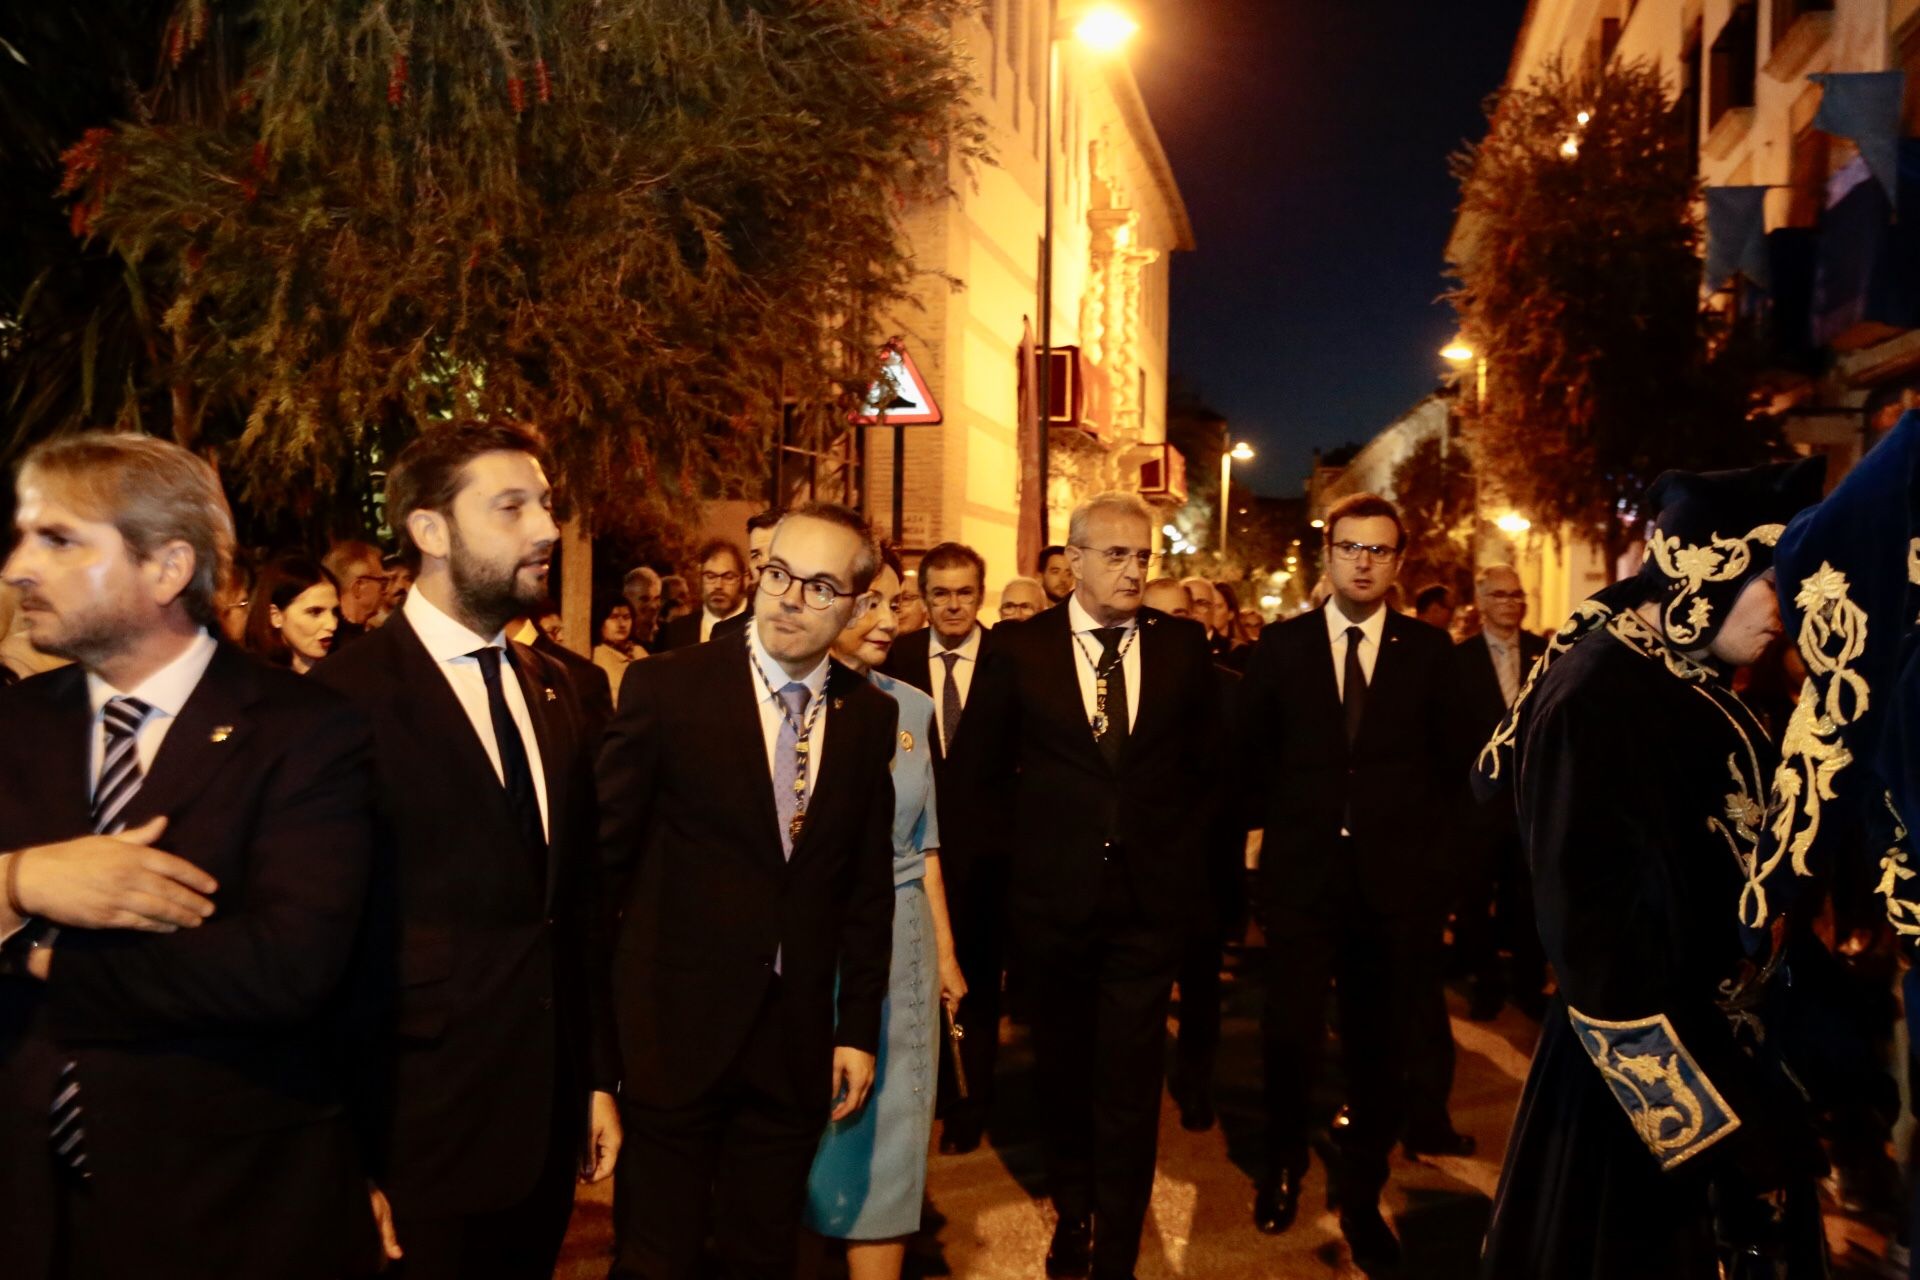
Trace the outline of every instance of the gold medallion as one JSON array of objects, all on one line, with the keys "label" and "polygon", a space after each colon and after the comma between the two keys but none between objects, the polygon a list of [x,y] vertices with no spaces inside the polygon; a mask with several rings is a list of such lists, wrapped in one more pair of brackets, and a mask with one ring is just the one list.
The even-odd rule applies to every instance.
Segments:
[{"label": "gold medallion", "polygon": [[900,731],[900,746],[902,751],[911,753],[914,748],[914,739],[912,734],[908,731]]},{"label": "gold medallion", "polygon": [[222,743],[229,739],[235,730],[233,725],[221,725],[215,727],[210,736],[210,741],[215,744]]}]

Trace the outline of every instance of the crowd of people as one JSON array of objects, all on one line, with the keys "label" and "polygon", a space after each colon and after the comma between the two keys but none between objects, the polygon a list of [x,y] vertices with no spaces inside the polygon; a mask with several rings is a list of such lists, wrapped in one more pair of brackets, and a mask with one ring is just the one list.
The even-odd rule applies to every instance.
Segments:
[{"label": "crowd of people", "polygon": [[[1005,995],[1017,989],[1034,1045],[1053,1226],[1048,1277],[1131,1278],[1152,1190],[1163,1087],[1189,1129],[1211,1128],[1223,952],[1255,911],[1263,939],[1264,1135],[1251,1216],[1270,1235],[1294,1225],[1311,1152],[1332,1146],[1329,1199],[1355,1262],[1371,1276],[1398,1273],[1402,1247],[1380,1208],[1392,1152],[1463,1156],[1476,1148],[1448,1113],[1455,1054],[1442,977],[1457,969],[1476,1019],[1511,1003],[1544,1026],[1487,1247],[1491,1277],[1709,1275],[1737,1256],[1778,1266],[1726,1274],[1823,1275],[1812,1182],[1824,1166],[1782,1042],[1759,1035],[1787,906],[1763,844],[1775,749],[1729,683],[1779,635],[1772,548],[1820,487],[1807,468],[1664,480],[1651,497],[1648,567],[1580,611],[1552,643],[1523,629],[1528,596],[1511,565],[1479,570],[1467,636],[1444,587],[1392,608],[1407,530],[1391,501],[1361,493],[1326,512],[1322,603],[1269,626],[1222,581],[1154,575],[1153,512],[1131,494],[1093,497],[985,617],[991,569],[974,548],[947,541],[906,567],[853,510],[821,502],[753,516],[743,538],[700,545],[685,576],[632,568],[574,653],[547,590],[557,531],[538,436],[511,424],[457,423],[427,431],[394,461],[386,486],[396,552],[360,540],[240,566],[227,501],[205,462],[156,438],[95,432],[41,444],[21,464],[1,650],[0,781],[0,1255],[13,1277],[542,1277],[552,1274],[580,1181],[615,1180],[613,1277],[790,1277],[809,1240],[843,1241],[853,1280],[895,1280],[923,1215],[929,1148],[963,1154],[991,1139]],[[1179,1033],[1169,1077],[1165,1036],[1177,988]],[[1338,1043],[1338,1120],[1323,1098]]]}]

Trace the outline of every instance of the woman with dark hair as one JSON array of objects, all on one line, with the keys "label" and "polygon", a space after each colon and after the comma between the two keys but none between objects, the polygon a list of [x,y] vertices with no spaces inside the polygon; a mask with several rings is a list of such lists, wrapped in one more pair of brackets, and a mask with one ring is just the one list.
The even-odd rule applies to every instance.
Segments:
[{"label": "woman with dark hair", "polygon": [[591,633],[594,639],[591,660],[606,673],[616,706],[627,667],[634,661],[647,656],[645,650],[636,646],[633,634],[634,622],[632,606],[623,596],[615,596],[598,601],[594,609]]},{"label": "woman with dark hair", "polygon": [[318,562],[303,556],[288,556],[274,560],[262,570],[255,581],[245,629],[245,648],[262,657],[304,675],[331,651],[339,621],[339,593],[336,579]]}]

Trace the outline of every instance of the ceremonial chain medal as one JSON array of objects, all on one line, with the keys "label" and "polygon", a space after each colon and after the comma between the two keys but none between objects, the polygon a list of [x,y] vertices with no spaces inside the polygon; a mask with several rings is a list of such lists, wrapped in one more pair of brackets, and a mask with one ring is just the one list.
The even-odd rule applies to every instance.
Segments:
[{"label": "ceremonial chain medal", "polygon": [[1109,726],[1107,707],[1109,691],[1109,676],[1124,660],[1139,631],[1138,625],[1127,629],[1111,660],[1103,667],[1093,656],[1083,636],[1076,632],[1074,638],[1079,649],[1095,676],[1095,711],[1088,722],[1096,740],[1103,738]]},{"label": "ceremonial chain medal", "polygon": [[776,708],[789,727],[796,732],[794,793],[796,802],[795,813],[789,825],[789,840],[797,843],[805,820],[808,797],[808,765],[811,737],[826,699],[824,686],[819,695],[814,695],[810,699],[804,723],[797,722],[760,664],[750,651],[750,664],[773,699]]}]

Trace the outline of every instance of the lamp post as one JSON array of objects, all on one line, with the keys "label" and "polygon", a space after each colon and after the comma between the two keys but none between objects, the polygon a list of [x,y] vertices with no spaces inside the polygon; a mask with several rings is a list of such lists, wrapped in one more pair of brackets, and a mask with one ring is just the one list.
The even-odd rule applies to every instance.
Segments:
[{"label": "lamp post", "polygon": [[1054,99],[1059,79],[1058,48],[1061,40],[1070,36],[1092,51],[1103,54],[1118,54],[1138,31],[1138,24],[1122,9],[1108,3],[1083,6],[1071,28],[1064,26],[1059,15],[1059,0],[1046,0],[1049,39],[1041,132],[1044,157],[1042,258],[1039,283],[1039,364],[1037,375],[1039,482],[1038,507],[1041,546],[1050,543],[1049,514],[1050,450],[1054,227],[1054,177],[1056,142],[1054,135]]},{"label": "lamp post", "polygon": [[1220,555],[1224,558],[1227,549],[1229,528],[1231,469],[1233,461],[1250,461],[1256,455],[1248,442],[1240,441],[1221,453],[1221,522],[1219,547]]}]

